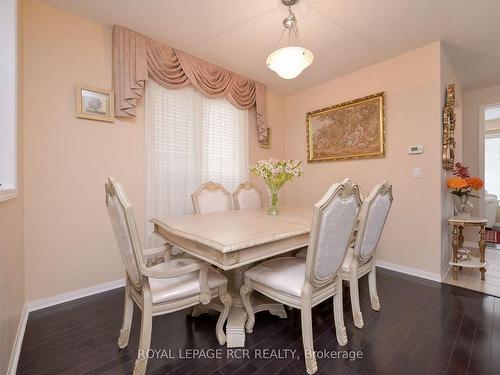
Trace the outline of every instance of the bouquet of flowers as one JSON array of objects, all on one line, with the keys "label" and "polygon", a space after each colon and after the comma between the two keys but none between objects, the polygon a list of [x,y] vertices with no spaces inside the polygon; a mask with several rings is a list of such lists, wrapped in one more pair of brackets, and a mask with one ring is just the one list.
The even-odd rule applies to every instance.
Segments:
[{"label": "bouquet of flowers", "polygon": [[470,197],[478,197],[477,195],[473,195],[471,191],[479,191],[484,185],[483,181],[478,177],[471,177],[467,167],[458,162],[457,161],[452,171],[453,176],[447,180],[447,185],[454,197],[456,213],[461,216],[470,216],[473,206],[471,202],[469,201]]},{"label": "bouquet of flowers", "polygon": [[285,183],[292,180],[297,177],[301,176],[303,172],[302,165],[302,161],[290,160],[280,160],[272,158],[271,159],[258,161],[250,167],[250,171],[255,175],[263,178],[266,184],[268,190],[270,201],[270,205],[268,211],[269,214],[274,215],[279,215],[279,192]]}]

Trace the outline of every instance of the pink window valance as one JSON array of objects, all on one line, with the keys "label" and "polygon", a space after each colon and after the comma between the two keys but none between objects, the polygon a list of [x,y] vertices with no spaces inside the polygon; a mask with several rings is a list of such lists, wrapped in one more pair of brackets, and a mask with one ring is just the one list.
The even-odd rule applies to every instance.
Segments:
[{"label": "pink window valance", "polygon": [[247,109],[255,106],[259,143],[264,146],[269,146],[268,130],[265,122],[266,116],[266,87],[259,83],[212,64],[123,27],[115,25],[113,29],[113,84],[115,99],[115,115],[119,117],[136,117],[136,111],[137,99],[144,95],[145,83],[147,79],[151,79],[165,88],[174,89],[190,85],[210,98],[224,97],[238,109]]}]

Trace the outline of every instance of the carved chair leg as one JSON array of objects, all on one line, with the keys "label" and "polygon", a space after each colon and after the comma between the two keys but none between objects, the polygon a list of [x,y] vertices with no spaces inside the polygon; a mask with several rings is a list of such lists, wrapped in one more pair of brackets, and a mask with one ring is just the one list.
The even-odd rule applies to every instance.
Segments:
[{"label": "carved chair leg", "polygon": [[305,360],[306,370],[308,374],[312,374],[316,373],[318,369],[313,344],[312,316],[311,298],[310,293],[308,294],[303,291],[301,313],[301,322],[302,336],[304,351],[304,356]]},{"label": "carved chair leg", "polygon": [[255,321],[255,317],[251,303],[250,297],[253,290],[245,278],[245,284],[241,286],[240,292],[241,298],[247,314],[247,320],[245,324],[245,329],[247,333],[252,333]]},{"label": "carved chair leg", "polygon": [[378,311],[380,310],[380,304],[378,295],[377,291],[376,274],[376,269],[374,265],[368,276],[369,289],[371,301],[371,306],[373,310]]},{"label": "carved chair leg", "polygon": [[122,326],[120,330],[120,333],[118,341],[118,345],[119,349],[123,349],[128,346],[133,314],[134,303],[129,293],[129,284],[125,288],[124,309],[124,313]]},{"label": "carved chair leg", "polygon": [[150,298],[144,298],[142,315],[141,320],[141,331],[138,352],[138,356],[135,362],[134,370],[133,371],[133,375],[145,375],[146,371],[147,363],[148,359],[147,355],[150,348],[151,335],[152,327],[152,306]]},{"label": "carved chair leg", "polygon": [[334,295],[333,300],[334,317],[336,334],[338,344],[342,346],[346,345],[348,341],[347,337],[346,328],[344,323],[343,310],[343,298],[342,289],[340,285],[342,285],[342,280],[338,279],[339,284],[337,288],[337,293]]},{"label": "carved chair leg", "polygon": [[363,328],[364,324],[362,314],[360,308],[359,296],[359,292],[358,279],[356,274],[352,274],[350,280],[350,298],[354,324],[358,328]]},{"label": "carved chair leg", "polygon": [[226,290],[220,297],[220,300],[224,306],[223,310],[220,314],[217,322],[216,329],[216,336],[220,345],[224,345],[227,339],[224,330],[224,325],[227,319],[232,303],[232,299],[230,295]]}]

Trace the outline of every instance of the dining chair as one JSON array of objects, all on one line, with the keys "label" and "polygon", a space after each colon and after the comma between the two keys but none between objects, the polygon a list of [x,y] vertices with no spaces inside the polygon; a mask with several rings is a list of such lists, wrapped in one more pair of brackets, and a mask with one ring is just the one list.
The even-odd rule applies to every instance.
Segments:
[{"label": "dining chair", "polygon": [[289,257],[277,258],[262,263],[245,272],[244,284],[241,288],[240,293],[248,316],[245,327],[247,332],[252,332],[255,321],[255,317],[250,300],[251,293],[255,290],[279,302],[301,310],[302,337],[305,356],[306,371],[310,374],[317,372],[317,364],[313,344],[312,315],[312,307],[333,296],[334,317],[337,342],[342,346],[347,343],[347,336],[343,318],[342,288],[339,274],[357,218],[359,208],[361,204],[358,186],[353,184],[348,178],[342,182],[331,186],[323,197],[314,206],[309,243],[309,250],[306,258]]},{"label": "dining chair", "polygon": [[[207,305],[214,298],[219,297],[221,305],[213,303],[209,304],[220,313],[216,326],[216,334],[219,344],[223,345],[226,341],[223,327],[228,315],[232,300],[227,291],[227,278],[209,266],[208,263],[190,258],[182,258],[170,259],[171,246],[165,245],[159,248],[143,250],[139,240],[132,206],[126,196],[123,186],[110,177],[105,185],[107,209],[126,273],[125,300],[123,321],[118,341],[119,350],[127,347],[131,328],[134,302],[142,310],[140,339],[138,353],[133,372],[134,375],[145,375],[147,364],[147,353],[150,347],[152,324],[152,317],[169,313],[197,305],[201,303]],[[160,258],[164,262],[156,262]]]},{"label": "dining chair", "polygon": [[392,186],[386,180],[383,183],[376,185],[368,196],[364,201],[360,210],[358,230],[354,244],[348,251],[342,266],[341,276],[342,280],[346,280],[349,284],[351,305],[354,323],[356,327],[362,328],[364,324],[359,301],[359,292],[358,279],[367,274],[368,274],[369,291],[370,295],[372,309],[379,312],[380,306],[376,283],[376,267],[374,255],[393,201]]},{"label": "dining chair", "polygon": [[239,210],[251,208],[262,208],[262,195],[261,191],[256,188],[252,183],[248,182],[242,182],[237,188],[233,194],[235,205],[236,210]]},{"label": "dining chair", "polygon": [[220,184],[209,181],[201,185],[196,192],[191,195],[195,213],[206,213],[232,210],[232,198],[230,193]]}]

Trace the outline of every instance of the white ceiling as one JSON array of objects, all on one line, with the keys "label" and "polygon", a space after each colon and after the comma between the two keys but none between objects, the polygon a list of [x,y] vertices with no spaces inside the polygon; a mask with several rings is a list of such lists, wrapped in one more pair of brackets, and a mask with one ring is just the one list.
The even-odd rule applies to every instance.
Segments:
[{"label": "white ceiling", "polygon": [[288,12],[279,0],[45,0],[44,2],[78,16],[109,27],[118,24],[132,29],[260,82],[281,94],[293,93],[438,40],[444,41],[450,58],[466,90],[500,84],[500,0],[300,0],[294,9],[297,16],[303,45],[315,54],[315,62],[295,80],[283,80],[265,66],[266,57],[273,50],[282,30],[282,20]]}]

